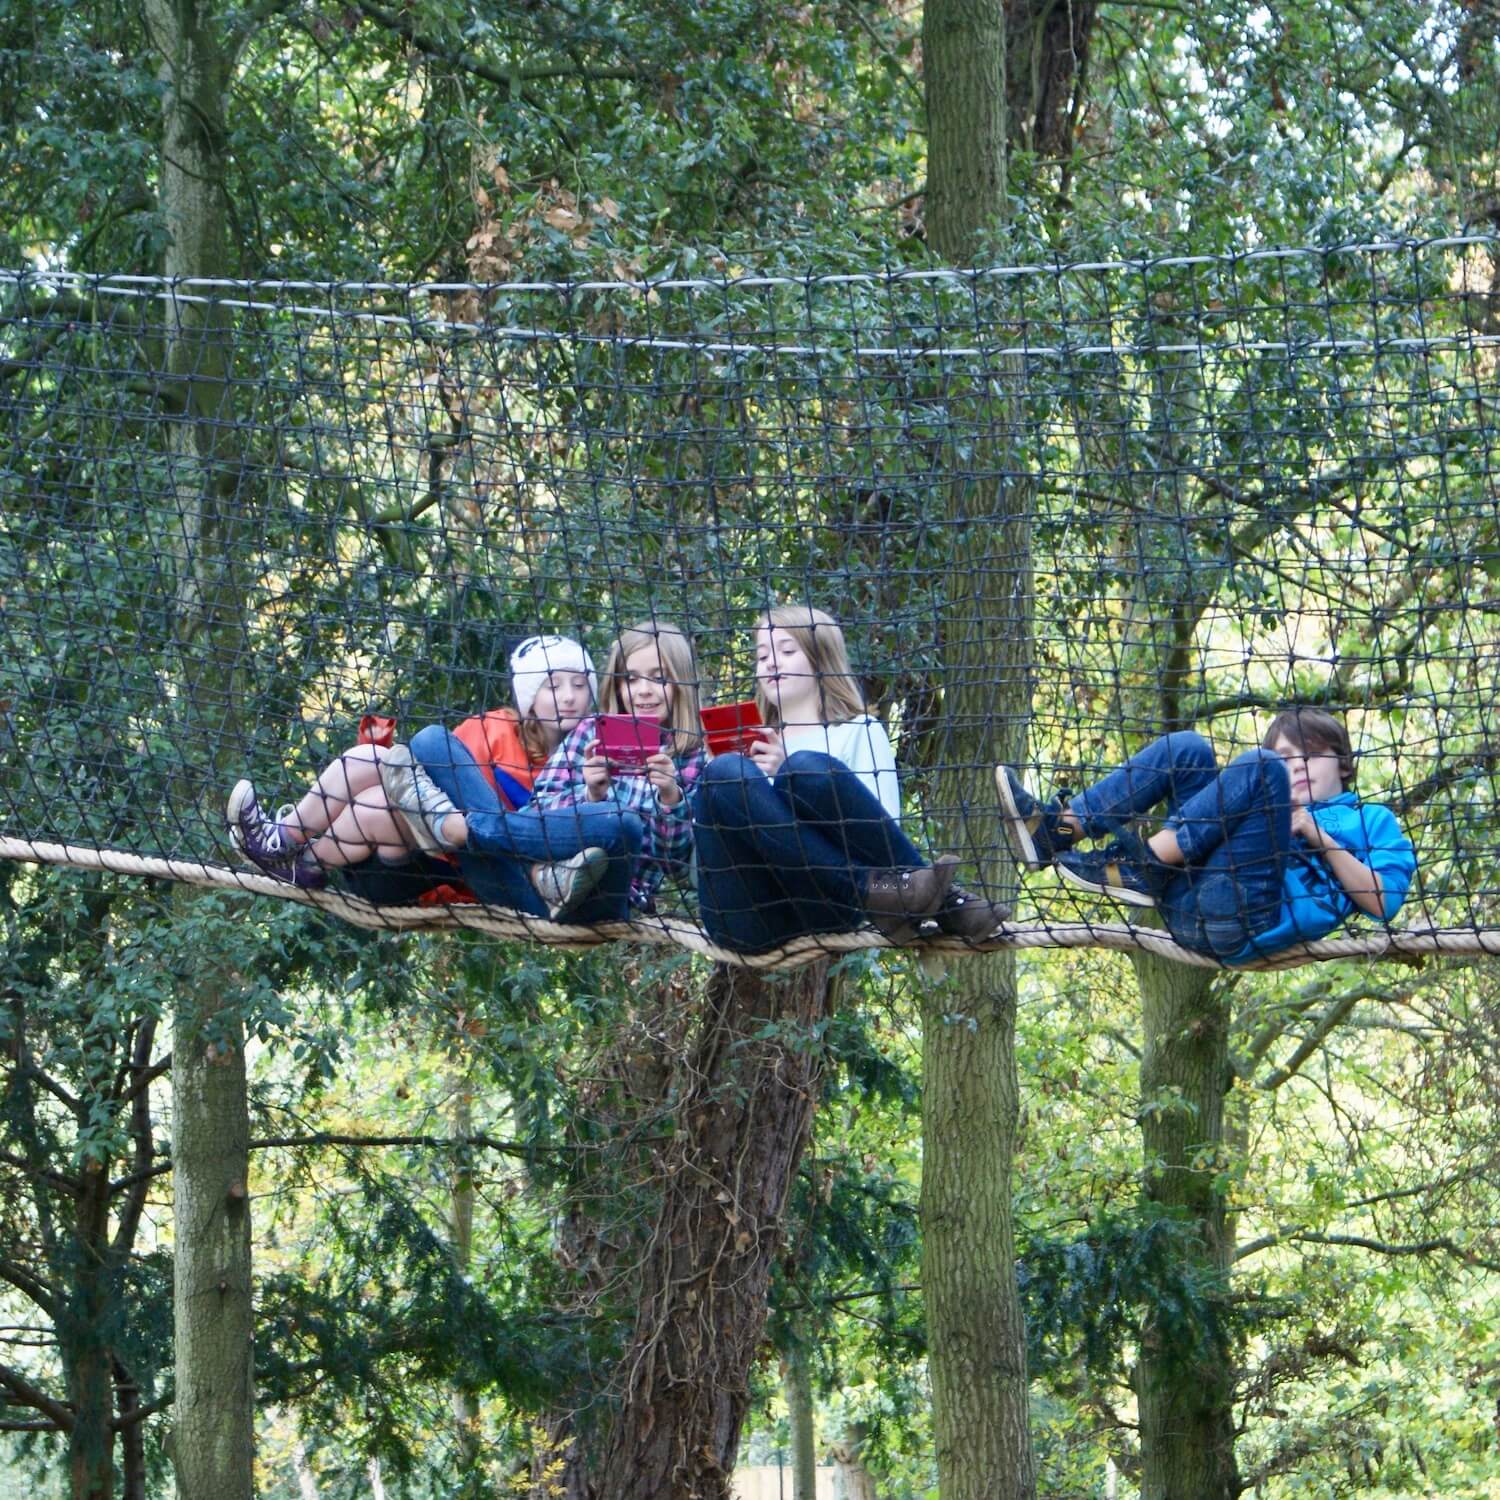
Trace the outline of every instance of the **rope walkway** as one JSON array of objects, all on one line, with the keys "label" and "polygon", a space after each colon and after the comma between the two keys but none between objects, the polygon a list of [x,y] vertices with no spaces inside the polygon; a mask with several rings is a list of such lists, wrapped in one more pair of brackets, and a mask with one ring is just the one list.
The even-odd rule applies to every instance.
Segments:
[{"label": "rope walkway", "polygon": [[[474,930],[500,939],[529,940],[560,948],[588,948],[615,941],[677,946],[710,960],[756,971],[791,970],[822,958],[871,949],[897,947],[873,928],[805,937],[765,953],[745,954],[714,945],[696,922],[667,917],[585,926],[549,922],[481,904],[382,906],[337,891],[305,891],[268,877],[224,865],[145,857],[118,850],[83,848],[0,837],[0,859],[171,880],[204,888],[236,891],[298,902],[367,930]],[[900,946],[903,951],[953,956],[1005,950],[1099,948],[1117,951],[1139,950],[1205,969],[1227,967],[1180,946],[1161,930],[1116,923],[1050,923],[1023,925],[1003,923],[991,938],[977,942],[939,936]],[[1301,944],[1254,963],[1234,966],[1236,970],[1274,971],[1332,959],[1409,961],[1422,958],[1500,955],[1500,928],[1472,929],[1432,928],[1371,933]]]}]

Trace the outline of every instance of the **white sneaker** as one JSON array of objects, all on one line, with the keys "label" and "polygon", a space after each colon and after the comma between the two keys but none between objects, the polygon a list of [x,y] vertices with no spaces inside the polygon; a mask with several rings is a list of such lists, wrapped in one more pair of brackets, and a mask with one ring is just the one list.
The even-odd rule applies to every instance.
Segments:
[{"label": "white sneaker", "polygon": [[414,758],[408,746],[395,743],[379,760],[379,776],[391,811],[398,815],[420,850],[428,854],[451,853],[456,848],[443,837],[442,827],[445,819],[460,811],[450,798],[434,783],[423,765]]},{"label": "white sneaker", "polygon": [[608,867],[608,855],[604,849],[591,847],[566,860],[536,864],[531,867],[530,876],[533,887],[548,907],[548,919],[556,921],[583,901],[598,885]]}]

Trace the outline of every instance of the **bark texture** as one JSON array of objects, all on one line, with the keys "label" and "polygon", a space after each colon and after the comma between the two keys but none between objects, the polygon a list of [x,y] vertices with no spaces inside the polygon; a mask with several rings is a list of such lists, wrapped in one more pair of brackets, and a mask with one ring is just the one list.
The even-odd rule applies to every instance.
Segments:
[{"label": "bark texture", "polygon": [[784,1384],[792,1442],[793,1478],[793,1500],[816,1500],[816,1452],[815,1413],[809,1352],[802,1345],[795,1345],[789,1354]]},{"label": "bark texture", "polygon": [[662,1151],[663,1196],[658,1220],[641,1256],[636,1320],[617,1378],[618,1398],[606,1433],[574,1464],[568,1492],[609,1500],[726,1500],[749,1398],[749,1373],[762,1345],[770,1271],[782,1242],[785,1204],[810,1131],[819,1082],[820,1050],[815,1031],[829,1004],[826,965],[819,963],[787,975],[758,974],[718,965],[709,981],[704,1016],[689,1050],[689,1082],[676,1115],[674,1140]]},{"label": "bark texture", "polygon": [[970,265],[982,242],[983,233],[1003,219],[1006,208],[1007,119],[1005,14],[1001,0],[929,0],[923,9],[922,48],[928,131],[928,166],[925,213],[928,242],[940,258],[954,264]]},{"label": "bark texture", "polygon": [[[175,1397],[172,1447],[178,1500],[250,1500],[253,1482],[252,1316],[247,1093],[242,1021],[232,1002],[233,978],[210,962],[180,985],[174,1013],[173,1122]],[[178,581],[176,632],[182,662],[182,708],[195,738],[213,747],[204,784],[179,787],[179,806],[204,805],[207,817],[221,792],[219,771],[235,742],[232,711],[243,596],[235,571],[239,503],[223,318],[212,308],[183,298],[167,303],[168,365],[188,395],[184,420],[171,428],[176,508],[170,522]],[[162,64],[164,130],[159,195],[171,238],[164,269],[169,276],[213,276],[226,271],[223,110],[233,65],[218,19],[204,0],[147,0],[146,17]]]},{"label": "bark texture", "polygon": [[[939,1483],[944,1500],[1024,1500],[1036,1491],[1029,1436],[1024,1326],[1015,1279],[1011,1179],[1020,1103],[1015,1061],[1016,966],[1013,954],[966,959],[926,994],[923,1018],[923,1270]],[[951,537],[945,647],[944,765],[984,768],[944,773],[942,801],[956,811],[948,828],[950,847],[965,853],[993,849],[994,794],[988,766],[1022,754],[1030,695],[1032,593],[1027,488],[1011,442],[1014,370],[1002,370],[949,406],[959,423],[972,416],[972,443],[957,435],[946,519]],[[923,11],[923,55],[928,117],[927,235],[931,246],[944,260],[969,266],[1006,213],[1006,30],[1001,0],[929,0]],[[983,875],[992,890],[1013,882],[1013,873],[990,858]],[[971,815],[983,824],[969,834]]]},{"label": "bark texture", "polygon": [[[1224,1200],[1215,1183],[1224,1136],[1224,1100],[1231,1075],[1228,1048],[1229,1017],[1212,974],[1143,954],[1135,956],[1142,1002],[1143,1046],[1141,1069],[1142,1098],[1150,1105],[1141,1115],[1146,1200],[1184,1216],[1196,1229],[1195,1251],[1202,1270],[1227,1277],[1232,1249],[1227,1231]],[[1241,1489],[1235,1461],[1233,1409],[1234,1368],[1227,1357],[1191,1357],[1149,1334],[1143,1341],[1135,1375],[1142,1453],[1141,1500],[1235,1500]]]}]

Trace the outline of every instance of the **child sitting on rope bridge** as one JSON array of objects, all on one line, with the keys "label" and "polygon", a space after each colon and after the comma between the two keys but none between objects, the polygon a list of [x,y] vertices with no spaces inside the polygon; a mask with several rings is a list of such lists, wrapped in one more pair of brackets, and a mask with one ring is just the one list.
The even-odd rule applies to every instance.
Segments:
[{"label": "child sitting on rope bridge", "polygon": [[[1415,850],[1389,808],[1361,802],[1352,789],[1357,769],[1346,725],[1324,710],[1293,707],[1276,715],[1260,746],[1219,769],[1211,745],[1197,733],[1166,734],[1065,805],[1057,798],[1041,804],[1025,790],[1013,768],[1000,765],[996,772],[1004,829],[1019,867],[1032,872],[1053,864],[1064,881],[1128,904],[1159,909],[1171,934],[1183,947],[1234,966],[1326,936],[1356,910],[1388,922],[1398,913],[1415,873]],[[1146,839],[1130,825],[1162,804],[1167,811],[1163,828]],[[1087,837],[1114,840],[1100,851],[1074,850],[1075,841]]]},{"label": "child sitting on rope bridge", "polygon": [[578,843],[575,820],[538,845],[526,863],[460,857],[456,868],[450,847],[433,834],[421,812],[424,790],[429,801],[442,796],[417,770],[423,752],[452,765],[449,743],[463,750],[467,799],[495,812],[526,808],[538,769],[593,705],[597,682],[592,658],[578,641],[554,635],[529,637],[511,654],[509,665],[516,708],[492,710],[463,722],[453,732],[433,725],[417,733],[411,745],[358,743],[325,769],[302,799],[272,820],[260,808],[253,783],[242,779],[231,793],[226,811],[232,838],[249,860],[264,872],[304,888],[321,888],[330,869],[340,869],[353,893],[380,905],[411,903],[461,877],[482,900],[540,916],[579,905],[607,875],[611,859],[628,864],[628,830],[595,826],[592,844]]},{"label": "child sitting on rope bridge", "polygon": [[750,752],[718,755],[708,765],[693,803],[700,911],[707,934],[719,945],[745,952],[764,952],[800,936],[854,930],[869,921],[894,941],[911,941],[929,918],[946,934],[982,939],[1004,922],[1008,912],[951,884],[958,862],[949,856],[929,865],[899,827],[900,797],[892,745],[880,721],[867,713],[840,628],[826,612],[804,606],[772,608],[755,623],[756,698],[764,724]]},{"label": "child sitting on rope bridge", "polygon": [[[604,746],[599,715],[576,722],[535,779],[533,804],[514,814],[475,806],[464,797],[467,749],[450,737],[419,735],[411,747],[420,759],[416,792],[398,788],[406,812],[425,822],[442,847],[477,860],[527,859],[543,849],[573,884],[565,911],[575,923],[626,919],[632,910],[655,911],[655,895],[666,876],[685,874],[693,847],[687,797],[703,769],[696,661],[690,640],[679,627],[663,621],[644,621],[622,632],[609,652],[601,683],[601,713],[627,716],[649,730],[658,747],[638,764],[613,764]],[[605,876],[601,848],[624,853],[610,862],[619,877]],[[570,843],[581,851],[578,862],[563,863],[562,852]],[[590,901],[578,903],[580,889],[593,889]]]}]

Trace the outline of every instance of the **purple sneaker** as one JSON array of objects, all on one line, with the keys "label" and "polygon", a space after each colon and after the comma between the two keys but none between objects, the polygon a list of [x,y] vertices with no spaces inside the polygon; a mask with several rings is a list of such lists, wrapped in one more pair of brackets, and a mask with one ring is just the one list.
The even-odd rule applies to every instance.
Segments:
[{"label": "purple sneaker", "polygon": [[281,823],[268,817],[259,806],[253,783],[243,778],[235,786],[228,799],[226,815],[231,840],[250,862],[267,875],[305,889],[319,889],[327,884],[327,874],[304,846],[294,846],[286,839]]}]

